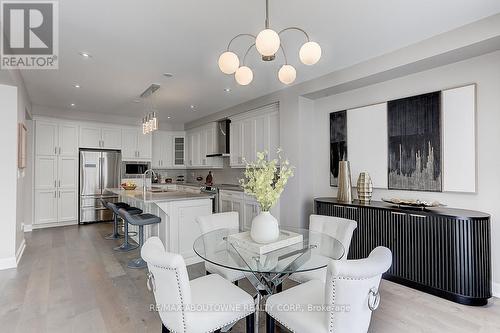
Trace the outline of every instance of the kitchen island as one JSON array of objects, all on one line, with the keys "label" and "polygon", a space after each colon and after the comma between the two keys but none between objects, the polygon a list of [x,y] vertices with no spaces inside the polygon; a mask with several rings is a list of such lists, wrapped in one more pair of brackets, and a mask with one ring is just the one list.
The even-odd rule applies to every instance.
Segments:
[{"label": "kitchen island", "polygon": [[[187,192],[182,190],[166,189],[162,192],[156,192],[137,190],[126,190],[115,188],[107,189],[118,195],[120,201],[125,202],[141,209],[146,213],[150,213],[161,217],[162,223],[145,227],[144,234],[146,239],[152,236],[158,236],[162,241],[167,251],[181,254],[188,265],[202,260],[193,252],[193,242],[201,233],[195,217],[204,216],[212,214],[212,207],[211,194]],[[129,230],[134,232],[138,229],[134,226],[130,225]]]}]

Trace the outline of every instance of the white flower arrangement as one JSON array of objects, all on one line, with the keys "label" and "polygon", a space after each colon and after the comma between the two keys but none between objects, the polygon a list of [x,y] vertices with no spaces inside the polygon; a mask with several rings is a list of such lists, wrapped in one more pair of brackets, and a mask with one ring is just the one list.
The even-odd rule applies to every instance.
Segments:
[{"label": "white flower arrangement", "polygon": [[262,212],[268,212],[277,202],[287,183],[289,178],[293,176],[293,171],[294,167],[290,165],[289,161],[283,157],[281,147],[277,151],[278,158],[268,161],[268,152],[266,151],[257,153],[257,161],[250,163],[246,162],[246,168],[244,174],[245,178],[240,180],[240,184],[246,193],[255,197],[259,205]]}]

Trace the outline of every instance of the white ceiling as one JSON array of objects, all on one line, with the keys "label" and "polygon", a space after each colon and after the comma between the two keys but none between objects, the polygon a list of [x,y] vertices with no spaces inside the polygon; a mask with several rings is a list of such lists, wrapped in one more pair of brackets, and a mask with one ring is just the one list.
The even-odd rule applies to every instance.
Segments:
[{"label": "white ceiling", "polygon": [[[32,103],[74,112],[83,111],[142,117],[146,105],[132,102],[151,83],[162,84],[154,100],[163,122],[170,115],[173,122],[184,123],[283,88],[276,76],[282,60],[279,56],[273,63],[262,63],[255,52],[250,52],[248,64],[254,69],[254,80],[250,86],[243,87],[236,84],[233,77],[220,72],[217,65],[218,56],[226,47],[228,41],[238,33],[257,33],[263,28],[264,14],[264,0],[183,0],[179,1],[163,0],[60,0],[60,55],[59,70],[39,70],[23,71],[23,75]],[[500,0],[270,0],[271,28],[278,30],[288,26],[301,26],[322,46],[323,56],[316,66],[303,66],[298,59],[298,50],[304,39],[299,33],[288,32],[282,39],[288,54],[289,62],[297,68],[297,83],[314,78],[405,46],[500,12]],[[233,45],[240,56],[250,42],[243,38]],[[78,51],[87,51],[94,56],[87,61],[79,55]],[[165,72],[173,73],[175,78],[167,79],[161,75]],[[80,90],[73,87],[74,83],[81,84]],[[230,93],[223,92],[226,87],[233,89]],[[196,105],[196,112],[190,109],[190,104]],[[76,107],[70,108],[72,102]]]}]

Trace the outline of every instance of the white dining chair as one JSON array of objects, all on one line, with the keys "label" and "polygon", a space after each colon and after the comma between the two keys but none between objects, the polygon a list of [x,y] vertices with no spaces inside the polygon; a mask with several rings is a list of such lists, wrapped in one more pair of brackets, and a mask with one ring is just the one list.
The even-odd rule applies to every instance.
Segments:
[{"label": "white dining chair", "polygon": [[253,332],[254,326],[254,315],[255,307],[253,298],[246,292],[216,274],[205,276],[189,281],[186,266],[182,255],[166,252],[161,241],[158,237],[150,237],[141,249],[141,256],[147,263],[148,271],[148,286],[154,293],[156,308],[163,324],[162,333],[176,332],[193,333],[218,332],[223,328],[233,324],[241,319],[246,317],[247,332]]},{"label": "white dining chair", "polygon": [[[206,216],[197,217],[196,220],[201,230],[202,235],[212,231],[220,229],[231,229],[238,230],[239,226],[239,216],[238,212],[225,212],[223,213],[218,213]],[[224,278],[237,285],[239,280],[245,277],[243,272],[218,266],[209,262],[205,262],[205,269],[208,274],[218,274]]]},{"label": "white dining chair", "polygon": [[[345,260],[347,257],[353,233],[357,226],[357,222],[353,220],[336,217],[317,215],[312,214],[310,218],[309,230],[315,232],[325,234],[334,238],[340,241],[344,248],[344,254],[340,260]],[[299,283],[303,283],[312,280],[318,280],[325,281],[326,277],[326,266],[325,268],[303,272],[294,273],[289,278],[289,279]],[[313,254],[310,260],[315,260],[315,257],[322,254]]]},{"label": "white dining chair", "polygon": [[294,333],[366,333],[369,327],[372,313],[378,306],[380,301],[380,295],[378,290],[382,274],[388,270],[392,263],[392,252],[386,247],[377,247],[370,254],[368,258],[357,260],[332,260],[328,266],[326,283],[319,280],[312,280],[269,297],[266,304],[266,311],[268,315],[267,333],[272,333],[274,329],[274,319]]}]

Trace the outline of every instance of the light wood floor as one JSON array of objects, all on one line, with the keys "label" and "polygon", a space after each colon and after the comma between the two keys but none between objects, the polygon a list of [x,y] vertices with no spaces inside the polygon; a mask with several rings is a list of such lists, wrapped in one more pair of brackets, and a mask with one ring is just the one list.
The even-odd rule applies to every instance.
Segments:
[{"label": "light wood floor", "polygon": [[[0,271],[0,332],[160,332],[160,320],[156,313],[149,311],[149,306],[153,301],[153,295],[146,290],[144,270],[131,270],[125,267],[128,260],[138,255],[137,251],[126,254],[113,251],[114,241],[107,241],[101,237],[112,229],[110,224],[98,224],[79,227],[75,226],[38,230],[26,234],[27,248],[17,269]],[[384,333],[399,332],[479,332],[483,333],[500,332],[500,300],[492,299],[487,307],[469,307],[460,305],[383,280],[381,286],[382,301],[380,307],[373,315],[370,332]],[[205,273],[202,264],[189,267],[190,278],[195,278]],[[244,322],[240,321],[231,332],[244,332]],[[249,282],[240,284],[246,290],[251,290]]]}]

